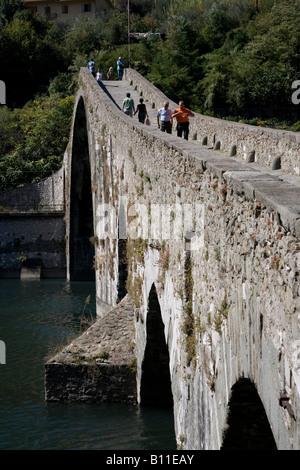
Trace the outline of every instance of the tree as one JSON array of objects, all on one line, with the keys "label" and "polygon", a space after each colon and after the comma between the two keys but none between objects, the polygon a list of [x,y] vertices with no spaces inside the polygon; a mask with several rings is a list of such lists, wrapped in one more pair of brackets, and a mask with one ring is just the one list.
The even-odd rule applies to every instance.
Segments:
[{"label": "tree", "polygon": [[0,135],[6,137],[0,140],[1,147],[0,162],[0,190],[5,190],[43,179],[60,168],[63,156],[68,140],[74,102],[74,97],[60,98],[55,94],[50,97],[43,97],[29,103],[22,109],[9,110],[5,107],[0,109]]},{"label": "tree", "polygon": [[41,17],[35,17],[31,11],[26,10],[16,13],[11,21],[6,23],[0,31],[0,47],[1,79],[6,83],[7,95],[7,105],[10,107],[17,107],[23,105],[37,93],[43,93],[47,91],[50,79],[55,77],[58,73],[66,68],[68,60],[62,52],[59,44],[47,40],[47,33],[51,25],[47,20]]},{"label": "tree", "polygon": [[0,0],[0,23],[4,24],[11,21],[17,11],[25,11],[26,7],[25,7],[24,3],[19,0]]}]

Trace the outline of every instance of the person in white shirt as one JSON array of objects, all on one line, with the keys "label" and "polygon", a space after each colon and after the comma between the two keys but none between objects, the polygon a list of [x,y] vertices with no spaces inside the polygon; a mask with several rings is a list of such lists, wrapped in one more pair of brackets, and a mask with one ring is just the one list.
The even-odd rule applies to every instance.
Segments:
[{"label": "person in white shirt", "polygon": [[100,70],[99,68],[96,76],[96,79],[98,83],[102,81],[103,75],[103,74]]},{"label": "person in white shirt", "polygon": [[173,121],[172,116],[172,112],[169,108],[169,102],[164,102],[163,107],[158,110],[157,115],[157,120],[158,128],[160,128],[162,132],[166,132],[170,134],[172,133],[172,127]]}]

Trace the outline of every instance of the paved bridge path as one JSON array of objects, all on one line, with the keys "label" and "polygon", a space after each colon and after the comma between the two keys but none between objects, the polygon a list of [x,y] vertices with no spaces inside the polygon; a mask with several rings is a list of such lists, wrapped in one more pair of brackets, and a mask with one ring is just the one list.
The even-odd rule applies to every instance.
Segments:
[{"label": "paved bridge path", "polygon": [[[135,109],[139,103],[139,99],[141,98],[140,93],[136,90],[134,86],[130,85],[128,81],[123,79],[122,81],[103,81],[104,86],[106,91],[113,99],[118,107],[121,109],[123,101],[126,97],[126,93],[129,92],[134,101]],[[150,128],[157,129],[157,124],[156,115],[159,108],[163,106],[163,102],[159,104],[159,107],[154,109],[152,108],[152,104],[143,95],[144,101],[146,106],[150,121]],[[138,113],[132,119],[138,122]],[[175,127],[175,122],[173,125],[173,134]]]}]

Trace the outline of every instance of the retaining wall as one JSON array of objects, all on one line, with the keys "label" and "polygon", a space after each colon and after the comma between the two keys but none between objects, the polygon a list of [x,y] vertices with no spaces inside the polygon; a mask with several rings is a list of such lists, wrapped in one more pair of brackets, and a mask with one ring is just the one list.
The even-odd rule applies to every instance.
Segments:
[{"label": "retaining wall", "polygon": [[65,231],[64,210],[64,168],[43,181],[20,188],[0,193],[0,204],[1,208],[0,217],[0,278],[20,278],[23,267],[28,263],[39,268],[39,276],[51,278],[66,277]]}]

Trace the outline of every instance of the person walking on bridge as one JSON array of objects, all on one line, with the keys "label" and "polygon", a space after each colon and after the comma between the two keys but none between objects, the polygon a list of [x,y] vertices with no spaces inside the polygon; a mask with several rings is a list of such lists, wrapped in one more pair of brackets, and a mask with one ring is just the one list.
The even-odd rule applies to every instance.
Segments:
[{"label": "person walking on bridge", "polygon": [[138,113],[138,118],[139,122],[143,123],[144,125],[146,117],[148,117],[148,114],[146,106],[144,103],[144,99],[142,98],[139,99],[139,105],[138,103],[137,108],[134,114]]},{"label": "person walking on bridge", "polygon": [[96,76],[95,69],[95,63],[93,59],[91,59],[88,63],[88,67],[90,72],[91,72],[94,77]]},{"label": "person walking on bridge", "polygon": [[123,101],[122,108],[123,112],[131,117],[132,117],[135,112],[134,100],[130,97],[130,93],[127,93],[126,96],[126,97]]},{"label": "person walking on bridge", "polygon": [[187,108],[185,106],[184,102],[180,100],[179,104],[179,108],[175,110],[172,116],[173,118],[176,117],[177,123],[177,135],[178,137],[182,137],[182,132],[184,135],[184,139],[188,140],[189,130],[189,116],[193,117],[194,113]]},{"label": "person walking on bridge", "polygon": [[163,107],[158,110],[157,115],[157,122],[158,128],[160,128],[162,132],[166,132],[170,134],[172,133],[172,125],[173,121],[172,116],[172,112],[169,108],[169,102],[164,102]]},{"label": "person walking on bridge", "polygon": [[101,82],[103,78],[103,74],[100,69],[99,67],[96,77],[97,82],[100,84],[100,82]]},{"label": "person walking on bridge", "polygon": [[117,71],[119,80],[122,80],[123,76],[123,75],[125,64],[122,60],[122,56],[121,58],[120,56],[117,62]]}]

